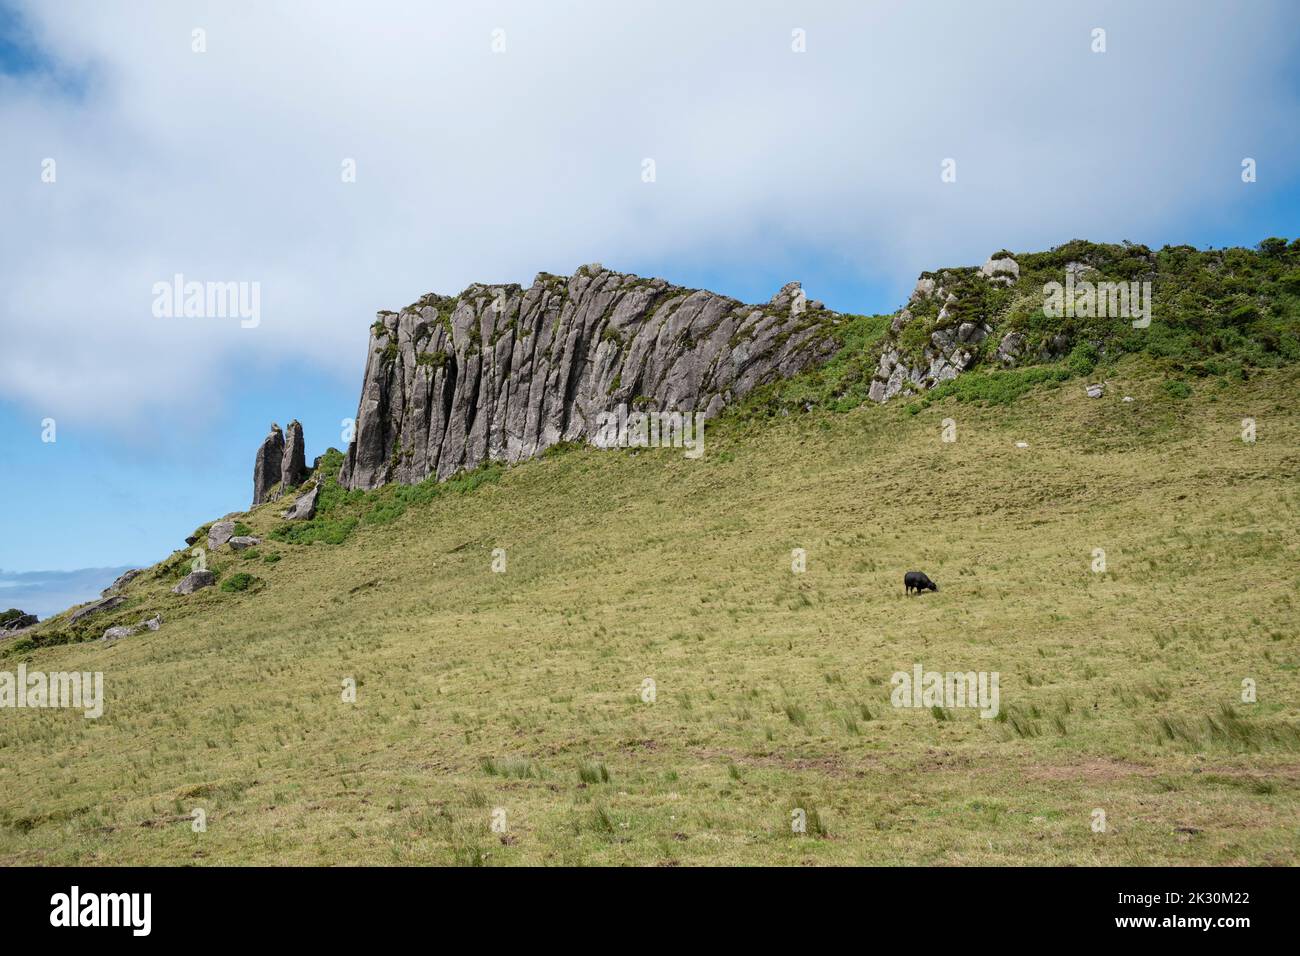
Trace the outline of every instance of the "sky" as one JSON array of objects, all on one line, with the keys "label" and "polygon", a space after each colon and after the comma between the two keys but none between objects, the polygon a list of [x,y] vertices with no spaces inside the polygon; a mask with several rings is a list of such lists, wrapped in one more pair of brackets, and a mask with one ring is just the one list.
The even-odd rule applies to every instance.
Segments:
[{"label": "sky", "polygon": [[[253,453],[273,422],[303,421],[309,459],[342,442],[343,420],[356,414],[369,325],[379,309],[397,309],[427,292],[456,293],[472,281],[529,283],[538,271],[568,274],[587,261],[762,302],[791,278],[840,312],[893,312],[923,269],[981,263],[996,249],[1041,250],[1074,238],[1222,247],[1299,234],[1300,5],[1284,0],[1101,2],[655,2],[256,3],[0,0],[0,569],[0,602],[19,572],[103,570],[84,578],[88,598],[121,566],[156,562],[198,525],[250,504]],[[181,274],[188,281],[241,283],[260,294],[255,317],[165,315],[155,286]],[[1254,159],[1256,181],[1242,182],[1244,159]]]}]

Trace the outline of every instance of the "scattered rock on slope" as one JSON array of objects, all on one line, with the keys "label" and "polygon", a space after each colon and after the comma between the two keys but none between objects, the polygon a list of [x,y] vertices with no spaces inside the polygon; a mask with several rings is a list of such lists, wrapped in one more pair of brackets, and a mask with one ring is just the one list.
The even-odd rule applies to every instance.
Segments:
[{"label": "scattered rock on slope", "polygon": [[196,591],[214,585],[216,580],[214,572],[207,570],[196,570],[189,574],[171,589],[174,594],[189,595]]},{"label": "scattered rock on slope", "polygon": [[273,422],[270,432],[260,447],[255,457],[253,507],[269,500],[281,481],[285,446],[284,437],[278,425]]},{"label": "scattered rock on slope", "polygon": [[74,611],[69,618],[69,623],[74,623],[88,616],[105,611],[114,609],[125,601],[125,596],[115,594],[87,604]]},{"label": "scattered rock on slope", "polygon": [[130,582],[142,573],[143,569],[132,569],[125,572],[116,579],[105,589],[101,593],[101,597],[107,597],[118,592]]},{"label": "scattered rock on slope", "polygon": [[108,628],[104,633],[101,640],[110,642],[137,634],[144,630],[155,631],[160,629],[162,621],[162,614],[155,614],[154,617],[144,620],[135,626],[117,626]]},{"label": "scattered rock on slope", "polygon": [[215,551],[231,540],[234,535],[235,525],[234,520],[223,520],[214,523],[208,531],[208,550]]},{"label": "scattered rock on slope", "polygon": [[253,536],[236,536],[229,539],[229,544],[233,550],[240,551],[261,544],[261,539]]},{"label": "scattered rock on slope", "polygon": [[290,508],[281,512],[281,517],[290,520],[308,520],[315,516],[320,488],[320,479],[308,492],[301,493]]}]

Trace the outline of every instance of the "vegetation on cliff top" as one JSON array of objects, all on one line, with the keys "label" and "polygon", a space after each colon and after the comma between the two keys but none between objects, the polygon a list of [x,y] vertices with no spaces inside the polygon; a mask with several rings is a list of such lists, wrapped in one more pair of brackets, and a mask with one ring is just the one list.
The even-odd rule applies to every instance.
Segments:
[{"label": "vegetation on cliff top", "polygon": [[[1300,359],[1300,239],[1269,238],[1253,249],[1239,248],[1200,250],[1190,246],[1168,246],[1154,251],[1139,243],[1106,244],[1075,240],[1046,252],[1013,254],[1020,268],[1019,279],[1009,286],[987,280],[974,268],[945,269],[923,274],[956,296],[942,324],[937,318],[941,303],[932,297],[912,307],[918,320],[905,326],[898,339],[905,353],[919,355],[934,330],[972,320],[993,325],[997,334],[970,348],[987,362],[1004,334],[1015,331],[1026,336],[1025,353],[1032,356],[1060,335],[1074,346],[1085,345],[1099,359],[1113,360],[1124,354],[1143,354],[1168,361],[1170,370],[1192,377],[1230,375],[1240,378],[1259,368],[1271,368]],[[1089,268],[1077,281],[1151,282],[1151,323],[1148,328],[1134,328],[1128,317],[1052,316],[1044,310],[1047,283],[1065,283],[1067,266],[1078,263]]]}]

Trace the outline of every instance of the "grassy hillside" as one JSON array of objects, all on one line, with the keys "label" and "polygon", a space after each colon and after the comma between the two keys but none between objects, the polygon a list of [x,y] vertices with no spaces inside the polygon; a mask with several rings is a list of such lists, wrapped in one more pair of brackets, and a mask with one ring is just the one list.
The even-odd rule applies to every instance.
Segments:
[{"label": "grassy hillside", "polygon": [[[567,448],[517,468],[479,473],[449,487],[326,494],[322,516],[306,530],[282,531],[275,504],[241,517],[267,543],[242,557],[223,550],[211,561],[226,584],[183,599],[167,591],[188,560],[182,554],[130,584],[130,601],[93,628],[163,612],[163,629],[114,643],[58,643],[86,636],[57,619],[0,649],[0,669],[103,670],[108,705],[98,721],[67,711],[0,711],[0,863],[565,863],[1295,864],[1300,823],[1299,434],[1294,402],[1300,382],[1295,365],[1201,378],[1132,354],[1105,366],[1106,396],[1089,400],[1078,378],[980,376],[932,401],[864,407],[850,394],[862,373],[849,353],[828,369],[766,394],[707,431],[705,456]],[[894,709],[890,674],[913,667],[1000,672],[1001,718],[983,721],[972,709]],[[905,598],[901,578],[912,567],[928,571],[942,590]],[[847,331],[867,346],[886,326],[864,318]],[[791,549],[807,549],[807,572],[791,573]],[[1257,419],[1258,441],[1242,443],[1241,419]],[[1257,682],[1258,703],[1241,703],[1242,679]],[[792,809],[805,810],[808,833],[791,832]],[[191,832],[193,809],[207,812],[207,832]],[[358,683],[356,704],[340,699],[345,678]],[[505,573],[492,572],[493,548],[505,548]],[[504,809],[507,833],[489,829],[495,809]],[[1093,810],[1105,810],[1107,832],[1092,832]],[[944,419],[954,420],[957,441],[941,441]],[[1096,548],[1105,549],[1107,571],[1092,571]],[[656,682],[655,702],[641,700],[646,677]]]}]

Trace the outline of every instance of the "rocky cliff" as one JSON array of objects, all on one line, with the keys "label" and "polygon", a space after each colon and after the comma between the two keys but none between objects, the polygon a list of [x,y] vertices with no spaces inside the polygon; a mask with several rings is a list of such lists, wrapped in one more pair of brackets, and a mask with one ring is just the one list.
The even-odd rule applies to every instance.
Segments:
[{"label": "rocky cliff", "polygon": [[[955,377],[978,361],[982,344],[994,331],[988,309],[982,307],[978,297],[968,294],[973,285],[1013,286],[1020,275],[1019,265],[1013,257],[992,257],[979,269],[954,269],[921,276],[907,304],[895,315],[868,396],[876,402],[884,402],[901,393],[926,390]],[[927,332],[917,346],[909,350],[906,343],[907,333],[914,329]],[[1014,341],[1000,343],[998,357],[1010,365],[1015,357],[1002,349],[1016,345]]]},{"label": "rocky cliff", "polygon": [[600,414],[624,406],[656,411],[703,412],[709,417],[761,384],[796,373],[830,355],[836,347],[826,328],[838,316],[806,298],[797,282],[788,284],[765,305],[747,305],[728,297],[588,265],[569,277],[539,274],[530,287],[472,285],[455,298],[430,294],[399,312],[381,312],[372,327],[360,407],[339,481],[347,488],[372,489],[388,482],[415,483],[434,475],[440,480],[490,461],[513,463],[532,457],[558,442],[593,439]]}]

